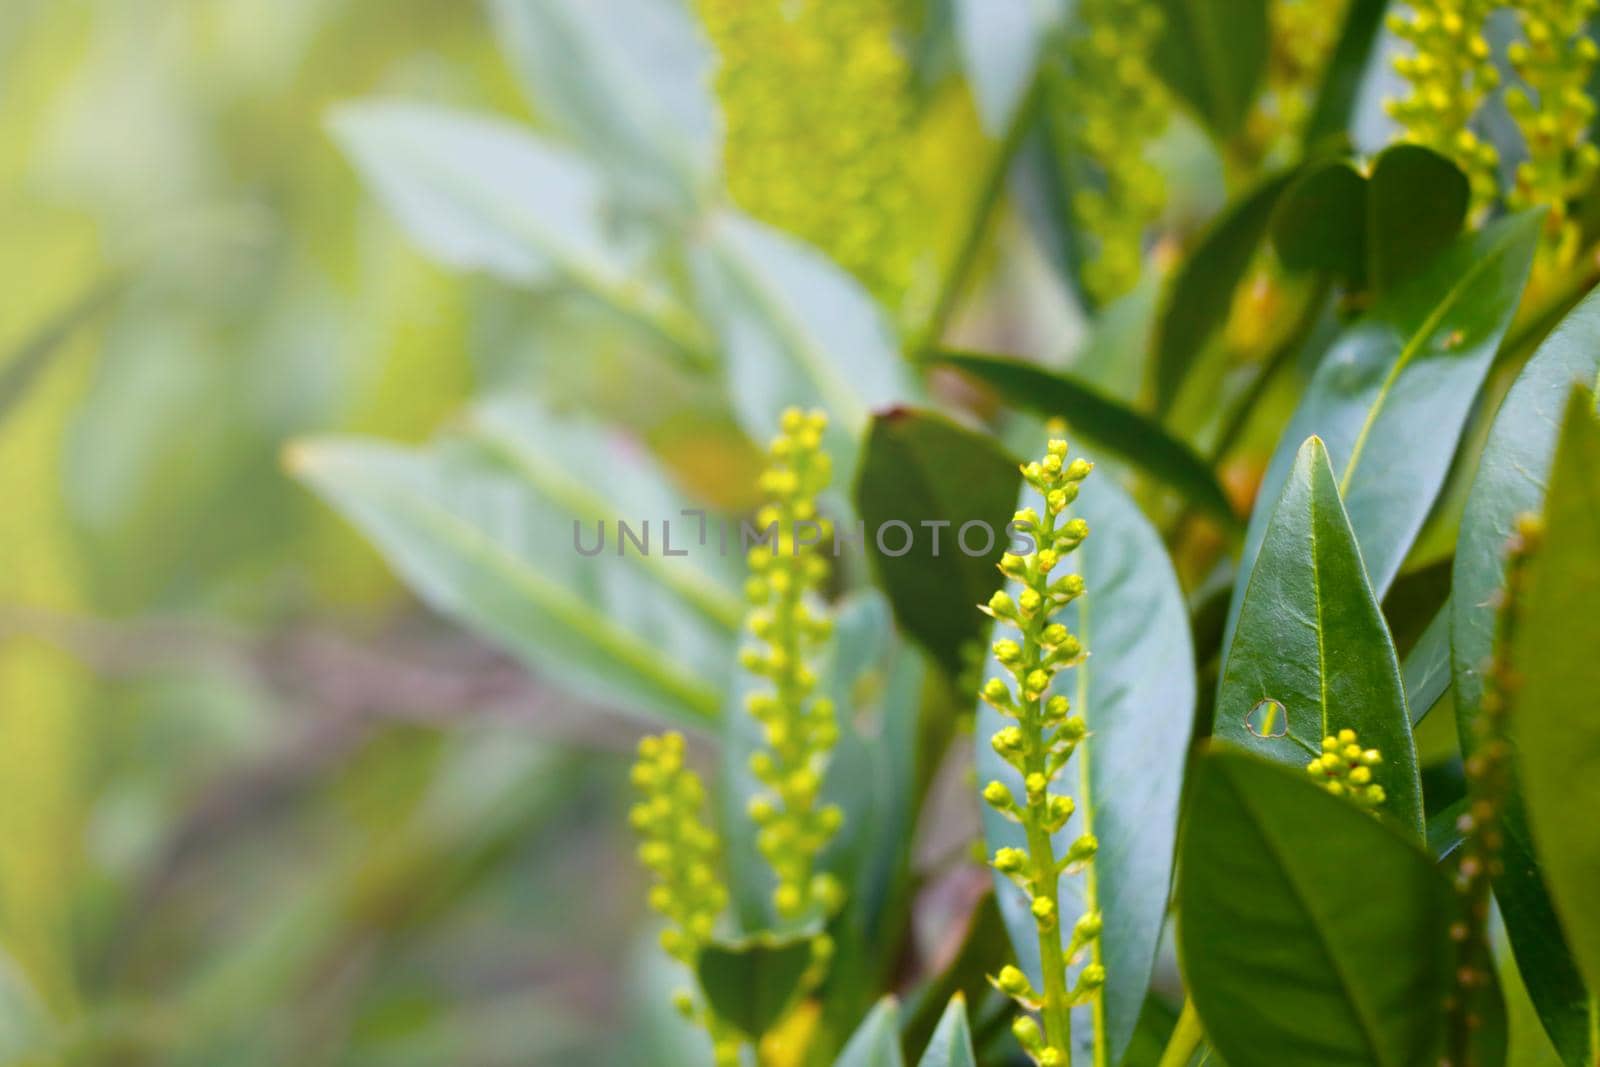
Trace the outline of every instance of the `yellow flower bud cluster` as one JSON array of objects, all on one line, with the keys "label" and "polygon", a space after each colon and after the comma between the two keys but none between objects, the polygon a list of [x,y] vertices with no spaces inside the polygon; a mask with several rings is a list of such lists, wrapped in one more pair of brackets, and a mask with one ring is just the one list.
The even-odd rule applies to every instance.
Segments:
[{"label": "yellow flower bud cluster", "polygon": [[[1014,516],[1015,529],[1033,541],[1033,551],[1024,556],[1006,553],[999,570],[1019,588],[1015,597],[1002,589],[982,609],[998,621],[1016,630],[1020,640],[1005,637],[993,643],[994,656],[1011,680],[993,676],[980,690],[982,699],[1010,721],[990,738],[995,752],[1015,770],[1023,788],[1019,795],[999,779],[989,782],[981,795],[994,810],[1023,827],[1028,848],[999,848],[991,865],[1028,895],[1038,931],[1044,988],[1035,991],[1021,970],[1007,966],[992,982],[1024,1008],[1041,1013],[1043,1029],[1029,1016],[1018,1020],[1014,1032],[1025,1051],[1039,1064],[1067,1064],[1071,1007],[1096,999],[1106,976],[1099,960],[1100,915],[1092,891],[1086,894],[1089,910],[1075,922],[1069,944],[1063,949],[1057,909],[1060,877],[1082,871],[1092,861],[1099,844],[1086,832],[1059,856],[1051,836],[1062,829],[1077,809],[1072,797],[1053,790],[1059,774],[1087,733],[1086,721],[1073,713],[1068,697],[1050,692],[1056,674],[1079,663],[1085,654],[1080,641],[1052,616],[1085,592],[1080,575],[1055,573],[1065,558],[1081,544],[1089,532],[1082,519],[1063,520],[1093,466],[1082,459],[1068,461],[1066,441],[1053,440],[1042,460],[1022,467],[1025,480],[1044,499],[1045,515],[1026,507]],[[1087,948],[1094,956],[1069,990],[1067,965]]]},{"label": "yellow flower bud cluster", "polygon": [[1505,101],[1525,140],[1529,158],[1519,166],[1509,199],[1512,207],[1549,206],[1546,258],[1557,269],[1569,266],[1578,253],[1579,225],[1569,218],[1568,203],[1586,189],[1600,168],[1600,149],[1585,139],[1597,107],[1586,89],[1600,49],[1585,30],[1600,0],[1514,0],[1523,39],[1510,45],[1507,58],[1534,97],[1520,86],[1507,90]]},{"label": "yellow flower bud cluster", "polygon": [[882,299],[896,300],[908,285],[919,244],[919,199],[911,161],[915,98],[911,67],[895,39],[898,12],[896,0],[696,0],[697,11],[719,56],[717,91],[723,106],[725,171],[731,198],[752,215],[815,243]]},{"label": "yellow flower bud cluster", "polygon": [[751,756],[750,770],[767,789],[750,801],[748,814],[758,827],[757,844],[778,879],[772,902],[782,919],[803,919],[830,915],[842,905],[842,889],[831,875],[815,872],[817,857],[842,824],[841,810],[820,800],[828,759],[840,736],[832,701],[815,694],[818,680],[811,665],[816,651],[832,634],[831,620],[818,609],[816,593],[828,576],[828,564],[816,547],[831,540],[831,526],[817,515],[816,497],[831,481],[830,457],[820,449],[826,419],[822,412],[785,411],[761,486],[769,501],[757,517],[758,527],[775,531],[771,540],[750,550],[747,595],[753,607],[746,627],[757,643],[741,650],[743,668],[770,681],[772,687],[749,694],[746,708],[763,728],[765,747]]},{"label": "yellow flower bud cluster", "polygon": [[1095,301],[1108,302],[1135,286],[1142,271],[1144,232],[1164,207],[1165,189],[1161,173],[1146,157],[1147,146],[1164,131],[1170,112],[1166,91],[1151,68],[1150,56],[1162,24],[1160,11],[1148,0],[1079,0],[1067,43],[1062,105],[1052,110],[1057,130],[1068,152],[1092,164],[1098,183],[1074,194],[1073,215],[1092,246],[1084,270],[1084,283]]},{"label": "yellow flower bud cluster", "polygon": [[1382,786],[1375,781],[1373,769],[1382,763],[1381,753],[1376,749],[1362,749],[1355,730],[1343,729],[1336,734],[1325,737],[1321,743],[1322,753],[1307,765],[1307,772],[1331,794],[1348,797],[1361,807],[1374,811],[1386,801],[1386,794]]},{"label": "yellow flower bud cluster", "polygon": [[641,739],[631,778],[641,798],[630,811],[630,822],[642,839],[638,852],[641,863],[657,877],[649,897],[650,906],[672,923],[662,933],[662,946],[671,956],[692,965],[701,947],[712,938],[716,921],[727,903],[727,892],[718,875],[720,847],[716,833],[701,819],[706,793],[699,777],[684,763],[685,743],[682,734],[673,732]]},{"label": "yellow flower bud cluster", "polygon": [[1263,105],[1251,115],[1248,131],[1251,140],[1264,153],[1293,153],[1295,142],[1309,119],[1315,96],[1342,31],[1348,0],[1272,0],[1268,10],[1271,39],[1267,73],[1267,91]]},{"label": "yellow flower bud cluster", "polygon": [[[700,778],[685,765],[685,742],[682,734],[671,732],[641,739],[630,777],[640,797],[630,811],[630,822],[642,840],[637,851],[641,863],[656,879],[649,893],[649,906],[669,921],[661,934],[661,945],[668,954],[693,969],[702,948],[712,939],[718,918],[730,899],[720,875],[720,845],[716,834],[702,818],[706,794]],[[731,1027],[713,1015],[689,989],[674,993],[674,1004],[687,1019],[705,1027],[711,1035],[718,1067],[732,1067],[739,1062],[739,1038]]]},{"label": "yellow flower bud cluster", "polygon": [[1469,126],[1483,99],[1498,86],[1499,78],[1484,31],[1485,20],[1498,0],[1407,0],[1411,14],[1393,13],[1388,17],[1391,31],[1412,45],[1412,53],[1394,59],[1395,70],[1410,83],[1411,93],[1405,99],[1386,102],[1388,113],[1404,127],[1406,139],[1431,149],[1455,161],[1469,179],[1475,213],[1483,210],[1496,198],[1498,154],[1494,146],[1479,138]]}]

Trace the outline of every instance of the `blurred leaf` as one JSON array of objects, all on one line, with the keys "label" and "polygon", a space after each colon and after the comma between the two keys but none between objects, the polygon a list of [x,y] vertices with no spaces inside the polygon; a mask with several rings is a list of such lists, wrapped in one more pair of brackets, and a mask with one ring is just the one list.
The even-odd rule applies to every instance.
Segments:
[{"label": "blurred leaf", "polygon": [[958,994],[951,998],[936,1030],[919,1062],[919,1067],[977,1067],[967,1015],[965,998]]},{"label": "blurred leaf", "polygon": [[96,320],[125,291],[125,279],[114,276],[97,282],[61,312],[46,322],[0,360],[0,428],[12,410],[25,399],[31,386],[82,328]]},{"label": "blurred leaf", "polygon": [[977,1002],[990,988],[987,976],[998,972],[1010,959],[1006,929],[993,894],[986,892],[973,910],[961,944],[950,964],[917,993],[916,1002],[902,1029],[902,1049],[909,1056],[928,1045],[936,1028],[941,1023],[941,1011],[954,997]]},{"label": "blurred leaf", "polygon": [[[996,567],[1008,541],[1006,529],[1012,515],[1020,476],[1016,462],[990,437],[964,428],[942,416],[901,407],[873,416],[854,492],[856,507],[868,531],[865,548],[901,628],[930,651],[952,677],[962,670],[962,646],[982,640],[983,616],[975,610],[1001,583]],[[899,551],[899,529],[883,532],[886,523],[908,523],[908,551]],[[967,539],[962,532],[970,522],[981,524],[984,530]],[[982,546],[989,545],[981,555],[969,554],[964,545]]]},{"label": "blurred leaf", "polygon": [[954,0],[956,40],[984,129],[993,137],[1001,137],[1013,122],[1037,72],[1051,23],[1059,14],[1056,9],[1059,0],[1008,0]]},{"label": "blurred leaf", "polygon": [[812,960],[812,936],[804,935],[785,939],[757,938],[735,943],[710,944],[701,951],[697,964],[699,982],[711,1007],[718,1016],[736,1027],[752,1041],[758,1041],[783,1017],[799,992],[801,979]]},{"label": "blurred leaf", "polygon": [[1181,493],[1191,504],[1235,526],[1240,521],[1211,469],[1188,445],[1172,436],[1157,422],[1065,374],[1052,372],[1024,361],[970,353],[949,352],[936,355],[936,361],[965,372],[997,390],[1008,405],[1043,416],[1063,418],[1082,437]]},{"label": "blurred leaf", "polygon": [[54,1038],[55,1025],[24,974],[17,968],[7,954],[0,950],[0,1062],[10,1065],[35,1062],[32,1058]]},{"label": "blurred leaf", "polygon": [[1257,254],[1275,210],[1296,172],[1290,171],[1267,179],[1235,203],[1209,227],[1192,253],[1186,256],[1163,296],[1154,337],[1155,390],[1157,411],[1170,410],[1197,355],[1228,321],[1233,305],[1234,292]]},{"label": "blurred leaf", "polygon": [[[1537,240],[1542,214],[1532,212],[1512,217],[1458,242],[1422,275],[1386,294],[1368,314],[1349,327],[1323,358],[1279,442],[1258,493],[1258,502],[1276,501],[1290,475],[1302,442],[1313,435],[1321,438],[1329,454],[1375,595],[1386,593],[1448,473],[1461,430],[1518,302]],[[1228,647],[1269,518],[1269,507],[1258,504],[1251,517],[1239,566],[1241,577],[1231,602],[1224,648]]]},{"label": "blurred leaf", "polygon": [[1356,730],[1364,747],[1380,749],[1384,762],[1374,776],[1389,795],[1384,811],[1421,839],[1423,829],[1422,790],[1400,671],[1394,647],[1364,570],[1362,559],[1321,441],[1312,437],[1300,449],[1293,472],[1272,512],[1249,583],[1219,689],[1213,735],[1297,769],[1322,752],[1321,739],[1346,728]]},{"label": "blurred leaf", "polygon": [[1250,109],[1265,76],[1269,50],[1268,6],[1265,0],[1157,0],[1164,18],[1163,30],[1156,46],[1153,69],[1219,141],[1225,141],[1237,132]]},{"label": "blurred leaf", "polygon": [[1596,887],[1600,887],[1600,843],[1591,820],[1576,815],[1600,811],[1600,723],[1593,711],[1600,688],[1600,658],[1596,657],[1591,633],[1574,621],[1593,618],[1600,595],[1600,420],[1596,415],[1594,392],[1581,388],[1572,392],[1550,474],[1543,543],[1530,564],[1529,588],[1513,653],[1516,670],[1524,681],[1511,722],[1520,757],[1528,823],[1573,954],[1592,990],[1600,990],[1600,915],[1594,910]]},{"label": "blurred leaf", "polygon": [[[1563,416],[1574,385],[1594,386],[1600,382],[1600,294],[1590,294],[1549,336],[1520,374],[1495,417],[1462,518],[1454,566],[1451,615],[1452,675],[1459,734],[1464,751],[1471,752],[1483,691],[1482,666],[1492,655],[1496,606],[1504,583],[1504,551],[1520,513],[1544,511],[1546,488]],[[1561,935],[1556,914],[1535,859],[1517,789],[1503,819],[1507,830],[1505,871],[1495,885],[1508,936],[1531,999],[1558,1050],[1568,1062],[1587,1065],[1597,1052],[1584,985]]]},{"label": "blurred leaf", "polygon": [[853,472],[860,440],[872,410],[914,399],[918,391],[900,354],[893,329],[885,314],[858,282],[810,246],[747,217],[726,210],[707,226],[705,238],[690,253],[703,313],[720,338],[734,410],[749,433],[763,440],[776,432],[781,411],[790,406],[822,406],[832,417],[825,444],[840,472]]},{"label": "blurred leaf", "polygon": [[1447,930],[1457,906],[1451,888],[1426,855],[1383,822],[1318,788],[1302,770],[1276,765],[1220,747],[1198,758],[1188,804],[1206,817],[1187,819],[1179,857],[1178,937],[1185,982],[1211,1042],[1231,1067],[1279,1067],[1290,1064],[1408,1067],[1433,1062],[1440,1036],[1440,1014],[1433,1009],[1448,989],[1452,953]]},{"label": "blurred leaf", "polygon": [[695,367],[708,362],[696,323],[645,275],[639,248],[632,248],[609,228],[605,181],[588,161],[521,128],[496,119],[424,105],[375,101],[340,106],[329,123],[333,134],[383,202],[419,245],[445,265],[461,270],[481,270],[509,282],[533,287],[557,280],[595,298]]},{"label": "blurred leaf", "polygon": [[873,1009],[852,1036],[834,1063],[834,1067],[903,1067],[904,1063],[898,1039],[899,1016],[896,999],[885,996]]},{"label": "blurred leaf", "polygon": [[[1101,845],[1093,866],[1104,923],[1100,946],[1108,978],[1104,996],[1105,1037],[1114,1063],[1130,1041],[1147,992],[1166,910],[1179,798],[1195,703],[1193,650],[1182,595],[1160,537],[1117,484],[1101,474],[1087,480],[1072,513],[1087,520],[1091,535],[1065,563],[1083,574],[1088,592],[1057,616],[1091,653],[1079,667],[1058,676],[1056,685],[1088,723],[1089,735],[1064,773],[1065,788],[1076,796],[1079,811],[1055,837],[1058,855],[1080,834],[1094,832]],[[1019,963],[1039,988],[1037,929],[1024,895],[1008,879],[996,875],[996,893]],[[978,782],[1001,779],[1020,792],[1016,772],[994,753],[989,739],[1004,723],[997,712],[983,704],[978,712]],[[1021,828],[986,807],[984,823],[988,849],[1025,846]],[[1085,878],[1062,878],[1059,906],[1064,932],[1084,910]],[[1026,490],[1020,506],[1045,507],[1036,494]],[[1086,1011],[1075,1033],[1091,1033]],[[998,677],[1003,670],[991,658],[988,677]]]},{"label": "blurred leaf", "polygon": [[1304,175],[1286,191],[1272,219],[1273,240],[1282,261],[1291,269],[1326,271],[1340,276],[1349,288],[1382,293],[1424,269],[1429,261],[1448,247],[1460,231],[1467,214],[1469,191],[1465,176],[1451,161],[1419,145],[1397,144],[1382,151],[1372,165],[1370,179],[1352,161],[1333,161]]},{"label": "blurred leaf", "polygon": [[1388,6],[1387,0],[1353,0],[1348,6],[1340,38],[1323,77],[1323,82],[1303,137],[1303,144],[1308,151],[1325,142],[1349,136],[1362,83],[1381,35],[1383,18]]},{"label": "blurred leaf", "polygon": [[687,208],[701,195],[717,165],[717,111],[709,86],[713,59],[685,5],[674,0],[492,0],[494,23],[540,116],[608,166],[608,176],[624,184],[665,185],[674,207]]},{"label": "blurred leaf", "polygon": [[[703,729],[717,719],[733,644],[731,594],[686,560],[668,560],[625,547],[615,523],[643,515],[660,535],[650,552],[666,554],[664,519],[680,531],[677,551],[688,550],[696,524],[681,517],[684,505],[649,462],[620,439],[573,420],[557,420],[533,407],[489,403],[476,415],[478,429],[417,450],[353,439],[303,442],[289,455],[292,471],[370,537],[400,574],[434,607],[506,647],[545,673],[626,708]],[[615,548],[585,556],[606,529]],[[610,517],[600,532],[589,527],[601,506]]]}]

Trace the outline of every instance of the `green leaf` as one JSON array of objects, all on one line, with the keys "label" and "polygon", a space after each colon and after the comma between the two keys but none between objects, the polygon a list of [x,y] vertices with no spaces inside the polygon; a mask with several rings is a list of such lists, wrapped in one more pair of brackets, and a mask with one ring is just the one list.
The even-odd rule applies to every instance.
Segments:
[{"label": "green leaf", "polygon": [[1439,1005],[1448,987],[1452,952],[1447,930],[1456,906],[1452,889],[1425,854],[1386,823],[1319,789],[1304,773],[1219,746],[1197,759],[1188,805],[1204,817],[1188,818],[1179,851],[1178,946],[1186,984],[1210,1041],[1231,1067],[1270,1067],[1313,1063],[1323,1067],[1409,1067],[1434,1062],[1441,1033]]},{"label": "green leaf", "polygon": [[1164,295],[1154,337],[1155,385],[1157,410],[1167,412],[1176,400],[1192,363],[1210,339],[1220,331],[1230,315],[1234,293],[1260,247],[1278,203],[1294,175],[1293,171],[1267,179],[1238,201],[1212,224],[1191,254],[1186,257]]},{"label": "green leaf", "polygon": [[374,101],[340,106],[330,123],[333,135],[383,203],[418,244],[440,263],[461,270],[480,270],[511,283],[530,287],[559,282],[589,295],[644,331],[691,365],[704,366],[708,360],[698,325],[651,279],[649,266],[611,235],[605,181],[588,161],[519,127],[495,119],[424,105]]},{"label": "green leaf", "polygon": [[1309,150],[1327,141],[1346,138],[1351,130],[1363,80],[1381,34],[1383,20],[1388,0],[1354,0],[1349,4],[1340,38],[1323,78],[1323,83],[1304,133],[1303,144]]},{"label": "green leaf", "polygon": [[[1494,611],[1504,584],[1504,551],[1518,514],[1542,512],[1562,418],[1574,385],[1600,386],[1600,294],[1591,294],[1559,325],[1524,368],[1496,414],[1463,515],[1454,565],[1451,613],[1452,671],[1459,734],[1465,751],[1471,751],[1483,690],[1481,668],[1493,652]],[[1507,830],[1505,873],[1494,886],[1511,943],[1533,1004],[1565,1060],[1587,1066],[1597,1054],[1583,982],[1562,936],[1554,908],[1535,859],[1517,789],[1504,819]]]},{"label": "green leaf", "polygon": [[[1078,801],[1078,812],[1056,836],[1060,853],[1081,833],[1093,832],[1101,842],[1094,868],[1104,925],[1100,943],[1108,978],[1105,989],[1106,1043],[1111,1062],[1117,1062],[1130,1041],[1146,995],[1166,909],[1179,798],[1195,703],[1193,650],[1182,595],[1160,537],[1119,486],[1101,473],[1087,480],[1072,514],[1088,521],[1090,536],[1065,564],[1083,574],[1088,592],[1058,616],[1091,653],[1080,666],[1057,676],[1057,687],[1088,722],[1089,736],[1062,774],[1061,785]],[[1040,984],[1036,927],[1024,895],[1007,879],[996,877],[996,893],[1020,965]],[[978,781],[1004,780],[1020,791],[1015,772],[994,753],[989,738],[1004,724],[997,712],[985,705],[979,707],[977,747]],[[1021,828],[986,808],[984,825],[988,849],[1025,846]],[[1084,910],[1085,877],[1063,878],[1059,906],[1066,931]],[[1093,1029],[1086,1010],[1073,1031],[1088,1038]],[[1026,491],[1021,505],[1043,508],[1036,494]],[[989,677],[998,677],[1002,669],[990,659]]]},{"label": "green leaf", "polygon": [[953,0],[955,37],[975,103],[984,128],[992,137],[1001,137],[1009,127],[1030,86],[1039,64],[1049,25],[1057,11],[1054,0],[1041,4],[1035,0]]},{"label": "green leaf", "polygon": [[[719,717],[739,604],[705,548],[686,558],[647,557],[617,536],[616,522],[625,518],[636,534],[651,517],[651,553],[665,552],[661,520],[672,519],[676,552],[692,544],[697,524],[680,516],[687,505],[635,445],[577,420],[554,418],[528,402],[499,401],[480,407],[472,425],[423,448],[408,448],[357,439],[328,439],[299,443],[290,454],[291,470],[368,536],[399,573],[427,603],[589,697],[676,723],[705,729]],[[596,557],[581,555],[596,542],[595,520],[605,519],[606,550]]]},{"label": "green leaf", "polygon": [[1266,0],[1158,0],[1157,6],[1164,16],[1163,31],[1155,48],[1154,70],[1219,141],[1225,141],[1238,131],[1250,109],[1265,76],[1269,50],[1268,10]]},{"label": "green leaf", "polygon": [[1450,621],[1451,607],[1448,600],[1426,628],[1403,662],[1402,675],[1412,726],[1418,724],[1442,699],[1451,684],[1450,657]]},{"label": "green leaf", "polygon": [[1311,437],[1300,450],[1293,471],[1271,515],[1249,583],[1219,690],[1213,735],[1297,769],[1321,753],[1321,739],[1346,728],[1356,730],[1363,746],[1380,749],[1385,760],[1374,774],[1389,796],[1384,811],[1421,839],[1423,830],[1422,793],[1406,700],[1394,645],[1366,577],[1361,555],[1321,441]]},{"label": "green leaf", "polygon": [[918,391],[900,354],[892,326],[872,297],[849,275],[811,247],[773,228],[726,210],[706,225],[706,235],[690,255],[703,313],[720,337],[733,409],[748,432],[761,440],[775,434],[782,411],[789,406],[822,406],[832,418],[825,444],[839,471],[852,471],[871,411],[914,399]]},{"label": "green leaf", "polygon": [[714,943],[701,950],[696,967],[700,985],[713,1012],[738,1029],[753,1042],[760,1040],[786,1013],[800,991],[800,982],[813,959],[812,936],[784,938],[755,938],[733,943]]},{"label": "green leaf", "polygon": [[1055,373],[1023,361],[993,356],[953,352],[938,354],[936,361],[970,374],[995,389],[1010,406],[1044,416],[1064,418],[1075,433],[1181,493],[1191,504],[1235,526],[1239,519],[1210,467],[1185,443],[1169,434],[1159,423],[1067,375]]},{"label": "green leaf", "polygon": [[1600,423],[1591,391],[1573,390],[1550,475],[1543,542],[1530,565],[1529,586],[1513,660],[1525,686],[1516,698],[1511,722],[1518,749],[1527,816],[1547,886],[1577,962],[1592,990],[1600,990],[1600,915],[1594,906],[1600,884],[1600,839],[1594,831],[1593,814],[1600,810],[1600,717],[1595,714],[1600,687],[1600,657],[1596,657],[1592,633],[1576,622],[1593,619],[1600,600]]},{"label": "green leaf", "polygon": [[1016,462],[988,436],[970,431],[939,415],[899,408],[874,416],[867,438],[853,497],[867,532],[864,547],[901,628],[933,654],[952,676],[962,670],[961,647],[982,638],[984,618],[975,611],[1001,583],[995,566],[1004,552],[1020,476]]},{"label": "green leaf", "polygon": [[1547,483],[1564,414],[1574,385],[1600,389],[1600,292],[1592,293],[1578,305],[1544,342],[1520,374],[1495,417],[1463,515],[1453,570],[1452,625],[1454,680],[1463,738],[1468,738],[1483,692],[1481,669],[1492,653],[1495,627],[1495,602],[1504,585],[1504,553],[1519,514],[1543,512]]},{"label": "green leaf", "polygon": [[[1263,502],[1276,501],[1290,475],[1303,440],[1318,435],[1326,445],[1374,592],[1381,597],[1391,584],[1448,473],[1460,433],[1519,299],[1537,241],[1542,215],[1534,211],[1512,217],[1461,241],[1435,260],[1427,271],[1384,296],[1368,314],[1349,327],[1323,358],[1273,456],[1257,498]],[[1252,514],[1239,566],[1240,580],[1230,607],[1224,647],[1229,647],[1244,593],[1269,519],[1269,507],[1261,504]]]},{"label": "green leaf", "polygon": [[666,182],[665,192],[682,208],[692,204],[715,171],[718,146],[716,101],[710,89],[713,58],[686,6],[666,0],[492,0],[491,9],[497,31],[541,120],[606,164],[615,179],[625,184],[643,182],[651,193]]},{"label": "green leaf", "polygon": [[1470,192],[1466,178],[1450,160],[1416,144],[1397,144],[1381,152],[1372,166],[1370,179],[1351,161],[1330,162],[1304,175],[1285,193],[1271,224],[1274,243],[1284,264],[1293,270],[1320,270],[1339,275],[1349,288],[1386,292],[1402,280],[1415,275],[1453,242],[1466,218]]},{"label": "green leaf", "polygon": [[977,1067],[967,1015],[965,999],[957,993],[951,1000],[919,1063],[919,1067]]},{"label": "green leaf", "polygon": [[834,1063],[834,1067],[903,1067],[904,1063],[898,1038],[899,1014],[896,1000],[892,997],[884,997],[873,1009],[852,1036]]}]

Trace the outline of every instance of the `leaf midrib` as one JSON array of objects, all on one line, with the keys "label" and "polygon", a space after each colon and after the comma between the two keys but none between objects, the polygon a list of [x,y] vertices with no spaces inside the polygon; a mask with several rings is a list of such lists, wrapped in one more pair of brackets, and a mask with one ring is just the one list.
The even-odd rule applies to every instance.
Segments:
[{"label": "leaf midrib", "polygon": [[[565,510],[586,518],[604,517],[607,512],[606,502],[563,471],[532,453],[507,435],[478,419],[470,423],[475,439],[526,477],[536,489],[541,490]],[[737,631],[744,615],[741,603],[700,568],[693,568],[692,573],[704,581],[686,579],[683,572],[660,556],[633,552],[627,556],[648,577],[682,598],[712,623],[729,632]]]},{"label": "leaf midrib", "polygon": [[1370,407],[1353,445],[1340,486],[1341,495],[1347,497],[1368,440],[1399,378],[1439,326],[1447,314],[1454,310],[1467,288],[1474,284],[1498,262],[1516,233],[1508,232],[1492,245],[1486,254],[1475,261],[1451,287],[1442,300],[1438,302],[1421,325],[1410,337],[1380,387],[1378,395]]},{"label": "leaf midrib", "polygon": [[419,494],[397,487],[368,482],[368,492],[412,515],[414,519],[438,533],[447,541],[453,541],[469,556],[477,555],[561,623],[575,630],[609,656],[648,679],[699,718],[689,720],[703,726],[713,724],[720,718],[720,702],[715,692],[640,649],[640,638],[607,622],[599,622],[582,600],[523,565],[519,560],[480,531],[433,504]]},{"label": "leaf midrib", "polygon": [[1387,1064],[1373,1020],[1367,1016],[1360,1001],[1354,994],[1355,987],[1321,927],[1318,914],[1311,908],[1309,897],[1280,849],[1244,793],[1228,772],[1220,774],[1284,878],[1298,907],[1307,918],[1320,949],[1338,978],[1343,998],[1357,1021],[1362,1038],[1378,1064]]}]

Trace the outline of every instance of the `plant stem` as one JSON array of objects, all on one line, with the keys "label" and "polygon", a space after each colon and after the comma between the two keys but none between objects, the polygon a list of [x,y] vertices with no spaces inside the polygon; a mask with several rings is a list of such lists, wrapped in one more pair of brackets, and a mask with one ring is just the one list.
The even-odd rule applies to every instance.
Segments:
[{"label": "plant stem", "polygon": [[1011,167],[1041,105],[1045,80],[1044,67],[1041,63],[1017,108],[985,174],[972,215],[960,246],[942,282],[929,316],[912,349],[913,358],[918,358],[938,345],[951,319],[991,227],[992,219],[1003,196]]},{"label": "plant stem", "polygon": [[1157,1067],[1186,1067],[1203,1040],[1203,1030],[1191,999],[1186,998],[1176,1025]]}]

